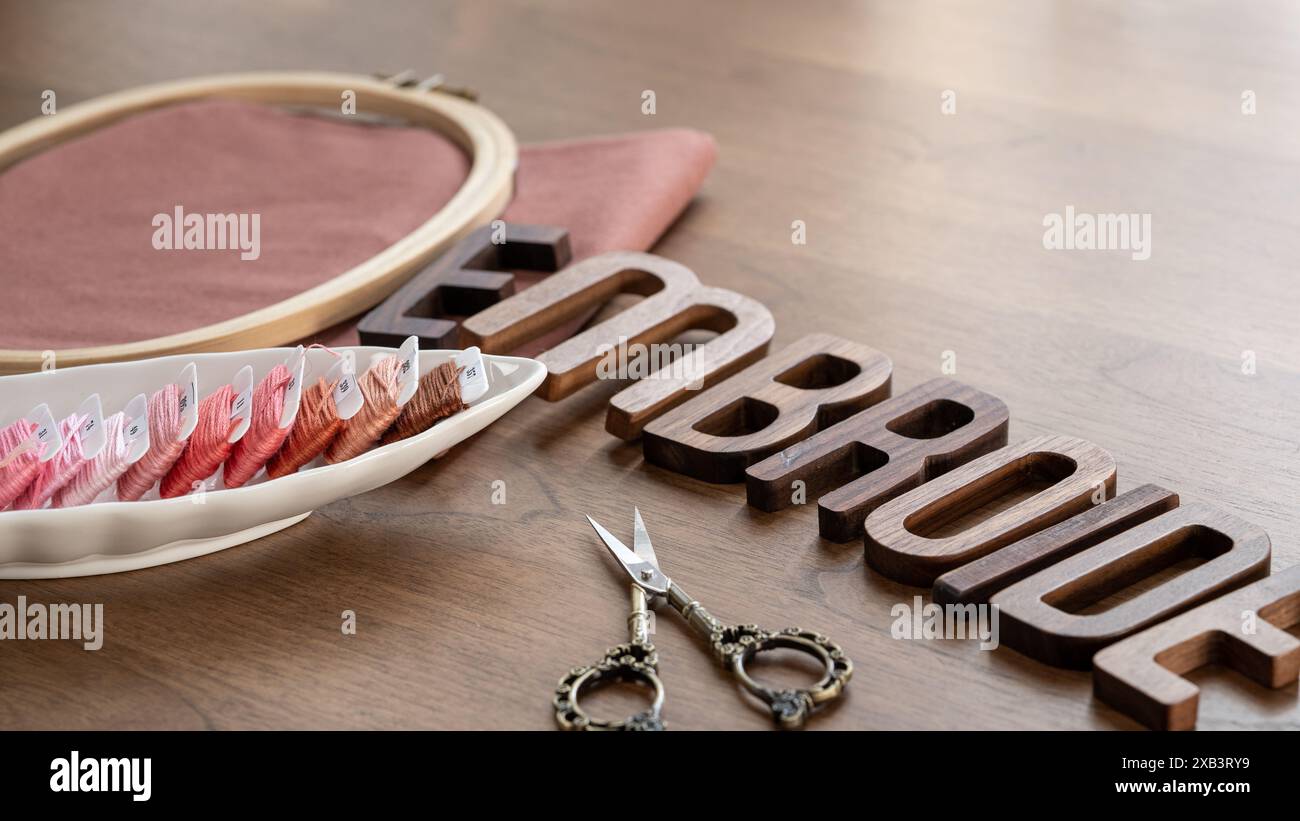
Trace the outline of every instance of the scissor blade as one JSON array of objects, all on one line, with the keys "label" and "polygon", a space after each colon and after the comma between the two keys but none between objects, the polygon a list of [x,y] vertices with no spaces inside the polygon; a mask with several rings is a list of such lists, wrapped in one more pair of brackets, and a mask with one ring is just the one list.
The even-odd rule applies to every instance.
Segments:
[{"label": "scissor blade", "polygon": [[634,508],[634,544],[633,549],[637,556],[658,568],[659,565],[647,531],[638,508]]},{"label": "scissor blade", "polygon": [[607,548],[619,562],[637,586],[649,592],[662,595],[667,593],[669,581],[658,569],[655,565],[642,559],[591,517],[587,516],[589,522]]}]

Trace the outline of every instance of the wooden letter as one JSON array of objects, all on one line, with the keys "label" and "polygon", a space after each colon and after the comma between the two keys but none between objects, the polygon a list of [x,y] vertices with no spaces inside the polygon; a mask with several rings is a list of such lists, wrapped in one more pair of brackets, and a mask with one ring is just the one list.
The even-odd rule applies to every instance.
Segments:
[{"label": "wooden letter", "polygon": [[654,421],[645,429],[644,450],[648,462],[709,482],[728,483],[744,481],[747,466],[888,396],[892,370],[890,359],[872,348],[825,334],[815,334],[803,338]]},{"label": "wooden letter", "polygon": [[551,276],[536,285],[469,318],[462,324],[462,341],[479,346],[486,353],[508,353],[622,292],[645,296],[639,303],[551,348],[537,358],[548,368],[548,375],[538,393],[551,402],[565,397],[600,377],[602,361],[619,365],[611,378],[623,378],[623,364],[630,370],[647,362],[663,363],[652,349],[670,342],[684,332],[692,329],[716,331],[720,335],[654,370],[612,398],[606,420],[607,431],[624,439],[636,439],[647,422],[690,397],[690,392],[734,373],[765,354],[775,326],[770,313],[762,304],[735,292],[701,285],[693,272],[678,263],[649,253],[612,252],[589,258]]},{"label": "wooden letter", "polygon": [[1184,730],[1196,727],[1199,689],[1181,676],[1209,664],[1226,664],[1267,688],[1280,688],[1296,680],[1300,670],[1300,641],[1284,631],[1300,623],[1300,566],[1293,567],[1209,602],[1103,649],[1094,658],[1094,694],[1102,701],[1154,729]]},{"label": "wooden letter", "polygon": [[[865,552],[867,564],[885,576],[904,583],[923,586],[932,584],[937,576],[1055,524],[1091,507],[1093,494],[1114,495],[1116,463],[1108,452],[1084,440],[1051,434],[1021,442],[982,456],[890,501],[873,511],[865,521]],[[1008,499],[1019,499],[1007,508]]]},{"label": "wooden letter", "polygon": [[934,584],[933,596],[935,603],[986,603],[993,594],[1064,558],[1069,557],[1178,506],[1178,495],[1148,483],[1127,492],[1106,503],[1094,506],[1080,514],[940,576]]},{"label": "wooden letter", "polygon": [[818,496],[819,531],[824,538],[843,543],[863,536],[863,523],[869,513],[887,501],[977,457],[1007,444],[1008,410],[999,399],[951,379],[937,378],[894,398],[860,412],[750,467],[746,473],[748,504],[771,513],[792,504],[792,482],[802,481],[809,498]]},{"label": "wooden letter", "polygon": [[516,293],[514,270],[554,272],[568,264],[571,254],[567,231],[558,228],[507,223],[503,226],[504,242],[496,245],[491,241],[494,229],[490,224],[473,231],[433,263],[418,273],[395,293],[365,316],[358,325],[361,344],[397,347],[411,334],[419,337],[420,349],[459,348],[459,322],[454,318],[472,315]]},{"label": "wooden letter", "polygon": [[[1215,596],[1269,574],[1270,539],[1262,529],[1239,518],[1203,504],[1192,504],[1174,509],[1036,573],[993,596],[990,603],[999,609],[1000,642],[1053,666],[1088,669],[1097,650]],[[1204,563],[1101,612],[1086,612],[1106,597],[1177,563],[1200,558]]]}]

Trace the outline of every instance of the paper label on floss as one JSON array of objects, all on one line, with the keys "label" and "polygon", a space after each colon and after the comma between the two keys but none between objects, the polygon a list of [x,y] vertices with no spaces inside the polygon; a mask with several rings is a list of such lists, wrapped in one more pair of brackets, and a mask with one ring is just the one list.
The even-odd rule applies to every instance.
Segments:
[{"label": "paper label on floss", "polygon": [[133,398],[124,409],[123,437],[128,447],[127,464],[133,464],[137,461],[148,451],[150,443],[148,417],[148,397],[142,393]]},{"label": "paper label on floss", "polygon": [[285,360],[283,364],[292,373],[296,371],[299,363],[306,360],[306,350],[304,346],[299,344],[289,356]]},{"label": "paper label on floss", "polygon": [[252,367],[245,365],[236,375],[232,383],[235,394],[230,417],[236,424],[227,441],[232,444],[238,442],[243,436],[251,424],[252,396],[254,387]]},{"label": "paper label on floss", "polygon": [[0,459],[0,468],[5,467],[24,454],[38,450],[39,462],[45,462],[54,457],[62,445],[62,437],[59,428],[46,404],[42,403],[34,408],[24,418],[35,427],[31,435],[14,447]]},{"label": "paper label on floss", "polygon": [[324,377],[327,384],[335,383],[333,395],[339,419],[348,420],[357,413],[364,404],[364,396],[358,385],[355,370],[355,357],[345,356],[337,361]]},{"label": "paper label on floss", "polygon": [[418,337],[412,335],[405,340],[398,352],[399,365],[397,381],[398,392],[396,403],[398,407],[402,407],[413,397],[417,390],[420,376]]},{"label": "paper label on floss", "polygon": [[32,436],[12,451],[6,458],[6,462],[19,455],[33,449],[38,451],[40,463],[44,463],[55,457],[62,447],[63,441],[61,431],[48,406],[43,403],[34,408],[25,418],[36,427]]},{"label": "paper label on floss", "polygon": [[88,397],[77,410],[77,415],[85,417],[80,429],[80,439],[83,458],[89,460],[97,456],[105,444],[106,438],[103,422],[102,403],[97,393]]},{"label": "paper label on floss", "polygon": [[470,347],[459,353],[454,355],[453,359],[457,365],[464,369],[459,374],[462,402],[467,405],[483,397],[489,390],[487,371],[479,347]]},{"label": "paper label on floss", "polygon": [[195,363],[191,362],[183,369],[179,378],[176,383],[180,390],[179,405],[180,430],[176,441],[185,441],[192,433],[197,423],[198,417],[198,390],[197,369]]},{"label": "paper label on floss", "polygon": [[300,344],[295,352],[285,363],[290,373],[290,380],[286,387],[283,410],[278,425],[280,429],[288,428],[294,421],[299,410],[306,363],[305,349]]}]

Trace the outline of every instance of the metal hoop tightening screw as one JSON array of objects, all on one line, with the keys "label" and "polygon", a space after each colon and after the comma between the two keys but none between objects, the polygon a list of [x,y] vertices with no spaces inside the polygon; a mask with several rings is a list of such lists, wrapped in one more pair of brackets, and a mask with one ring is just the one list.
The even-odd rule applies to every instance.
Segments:
[{"label": "metal hoop tightening screw", "polygon": [[460,87],[448,85],[443,74],[437,73],[421,79],[417,73],[409,68],[397,73],[380,72],[373,75],[378,79],[396,87],[409,89],[420,92],[436,91],[457,96],[472,102],[477,102],[479,94],[476,90],[466,87]]}]

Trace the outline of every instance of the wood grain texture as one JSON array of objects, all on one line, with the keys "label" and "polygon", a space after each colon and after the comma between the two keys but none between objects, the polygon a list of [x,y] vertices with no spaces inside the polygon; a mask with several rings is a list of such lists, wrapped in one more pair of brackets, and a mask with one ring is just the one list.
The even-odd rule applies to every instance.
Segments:
[{"label": "wood grain texture", "polygon": [[993,594],[1051,565],[1177,507],[1179,500],[1176,494],[1154,485],[1148,484],[1133,489],[1077,515],[940,576],[935,582],[933,590],[934,600],[939,603],[987,603]]},{"label": "wood grain texture", "polygon": [[[1251,519],[1271,534],[1277,571],[1299,562],[1300,336],[1295,333],[1295,261],[1300,255],[1300,83],[1294,14],[1288,2],[1027,4],[1013,0],[761,4],[694,0],[452,3],[444,1],[178,4],[161,0],[0,2],[0,125],[36,117],[43,89],[55,90],[62,105],[131,86],[206,73],[313,66],[358,73],[409,67],[475,87],[524,143],[681,125],[713,133],[720,157],[699,198],[654,250],[770,307],[780,327],[773,348],[818,331],[865,343],[891,356],[900,388],[946,375],[1001,398],[1012,411],[1010,442],[1057,431],[1095,442],[1116,456],[1122,491],[1151,482]],[[821,540],[811,504],[771,514],[747,506],[740,486],[708,485],[643,463],[639,450],[602,430],[613,385],[600,383],[555,404],[531,399],[465,445],[391,486],[325,507],[287,531],[204,559],[116,577],[0,585],[0,600],[105,602],[106,646],[93,654],[63,642],[0,642],[0,727],[343,728],[554,728],[550,696],[560,674],[625,636],[627,590],[580,515],[624,523],[630,502],[639,504],[665,562],[718,615],[768,625],[799,624],[831,635],[858,664],[842,703],[817,718],[816,729],[1137,729],[1143,725],[1092,696],[1092,676],[968,642],[894,641],[889,608],[918,592],[863,568],[862,551]],[[768,729],[770,717],[738,700],[730,682],[679,619],[659,617],[655,637],[667,692],[665,718],[674,729]],[[1300,728],[1296,685],[1261,689],[1228,670],[1197,672],[1200,729]],[[1042,219],[1069,204],[1092,211],[1151,212],[1155,250],[1146,263],[1121,252],[1045,251]],[[357,612],[358,635],[340,635],[341,610]],[[1258,93],[1258,115],[1241,115],[1242,90]],[[643,89],[657,92],[658,114],[641,114]],[[807,245],[791,244],[791,221],[807,223]],[[956,93],[956,114],[940,112],[944,89]],[[490,504],[496,480],[506,483],[507,504]],[[1242,373],[1244,350],[1256,353],[1256,373]]]},{"label": "wood grain texture", "polygon": [[[398,118],[435,130],[460,146],[470,158],[470,171],[453,197],[413,231],[374,256],[323,283],[277,303],[211,325],[168,336],[151,337],[146,328],[135,342],[56,351],[59,364],[63,367],[201,351],[237,350],[279,346],[309,337],[374,306],[398,288],[415,271],[477,227],[501,214],[513,194],[513,177],[518,158],[516,139],[504,122],[486,108],[444,93],[407,90],[360,75],[301,71],[236,74],[192,78],[125,90],[42,116],[0,134],[0,170],[32,154],[135,114],[175,103],[211,98],[232,99],[278,105],[301,105],[336,108],[343,90],[354,91],[359,110]],[[39,371],[45,362],[45,351],[0,350],[0,374]]]},{"label": "wood grain texture", "polygon": [[494,227],[487,225],[475,230],[427,267],[416,274],[392,295],[360,320],[358,327],[361,344],[398,348],[408,336],[417,335],[422,350],[459,348],[460,318],[475,314],[515,293],[515,270],[552,273],[568,265],[572,255],[567,231],[562,228],[504,223],[500,242],[493,242]]},{"label": "wood grain texture", "polygon": [[825,334],[812,334],[797,341],[656,419],[644,430],[643,451],[648,462],[710,483],[734,483],[744,481],[746,468],[769,455],[886,398],[890,393],[892,366],[887,356],[865,345]]},{"label": "wood grain texture", "polygon": [[[1268,574],[1271,554],[1270,538],[1260,527],[1201,503],[1176,508],[1047,567],[994,595],[989,602],[1000,609],[1001,642],[1047,664],[1088,670],[1097,650],[1200,603]],[[1199,564],[1115,604],[1105,600],[1181,562]]]},{"label": "wood grain texture", "polygon": [[865,556],[870,567],[894,580],[914,585],[930,586],[939,575],[995,551],[1088,509],[1095,501],[1113,495],[1116,481],[1115,461],[1107,451],[1091,443],[1072,437],[1058,435],[1038,437],[1001,448],[897,497],[869,514],[865,523]]},{"label": "wood grain texture", "polygon": [[[688,267],[663,257],[639,252],[608,252],[587,258],[462,322],[462,340],[489,353],[510,353],[625,293],[642,297],[641,301],[544,351],[536,358],[548,367],[548,375],[537,395],[549,401],[561,400],[602,377],[614,382],[640,363],[647,375],[611,399],[606,421],[607,431],[624,439],[636,439],[647,422],[687,399],[694,391],[711,385],[762,357],[775,330],[769,309],[750,298],[728,290],[703,285]],[[650,347],[671,344],[687,331],[711,331],[718,334],[667,365]]]},{"label": "wood grain texture", "polygon": [[1186,730],[1196,727],[1200,689],[1183,676],[1203,666],[1215,664],[1229,666],[1262,686],[1276,690],[1295,683],[1300,672],[1300,641],[1285,631],[1300,624],[1300,566],[1295,566],[1213,600],[1104,649],[1095,656],[1093,680],[1096,697],[1153,729]]},{"label": "wood grain texture", "polygon": [[818,500],[819,531],[824,538],[841,543],[861,538],[866,515],[883,503],[970,460],[1007,444],[1008,410],[1000,399],[953,380],[939,377],[852,416],[751,466],[746,473],[747,502],[769,513],[792,506],[794,481],[802,482],[807,496]]}]

